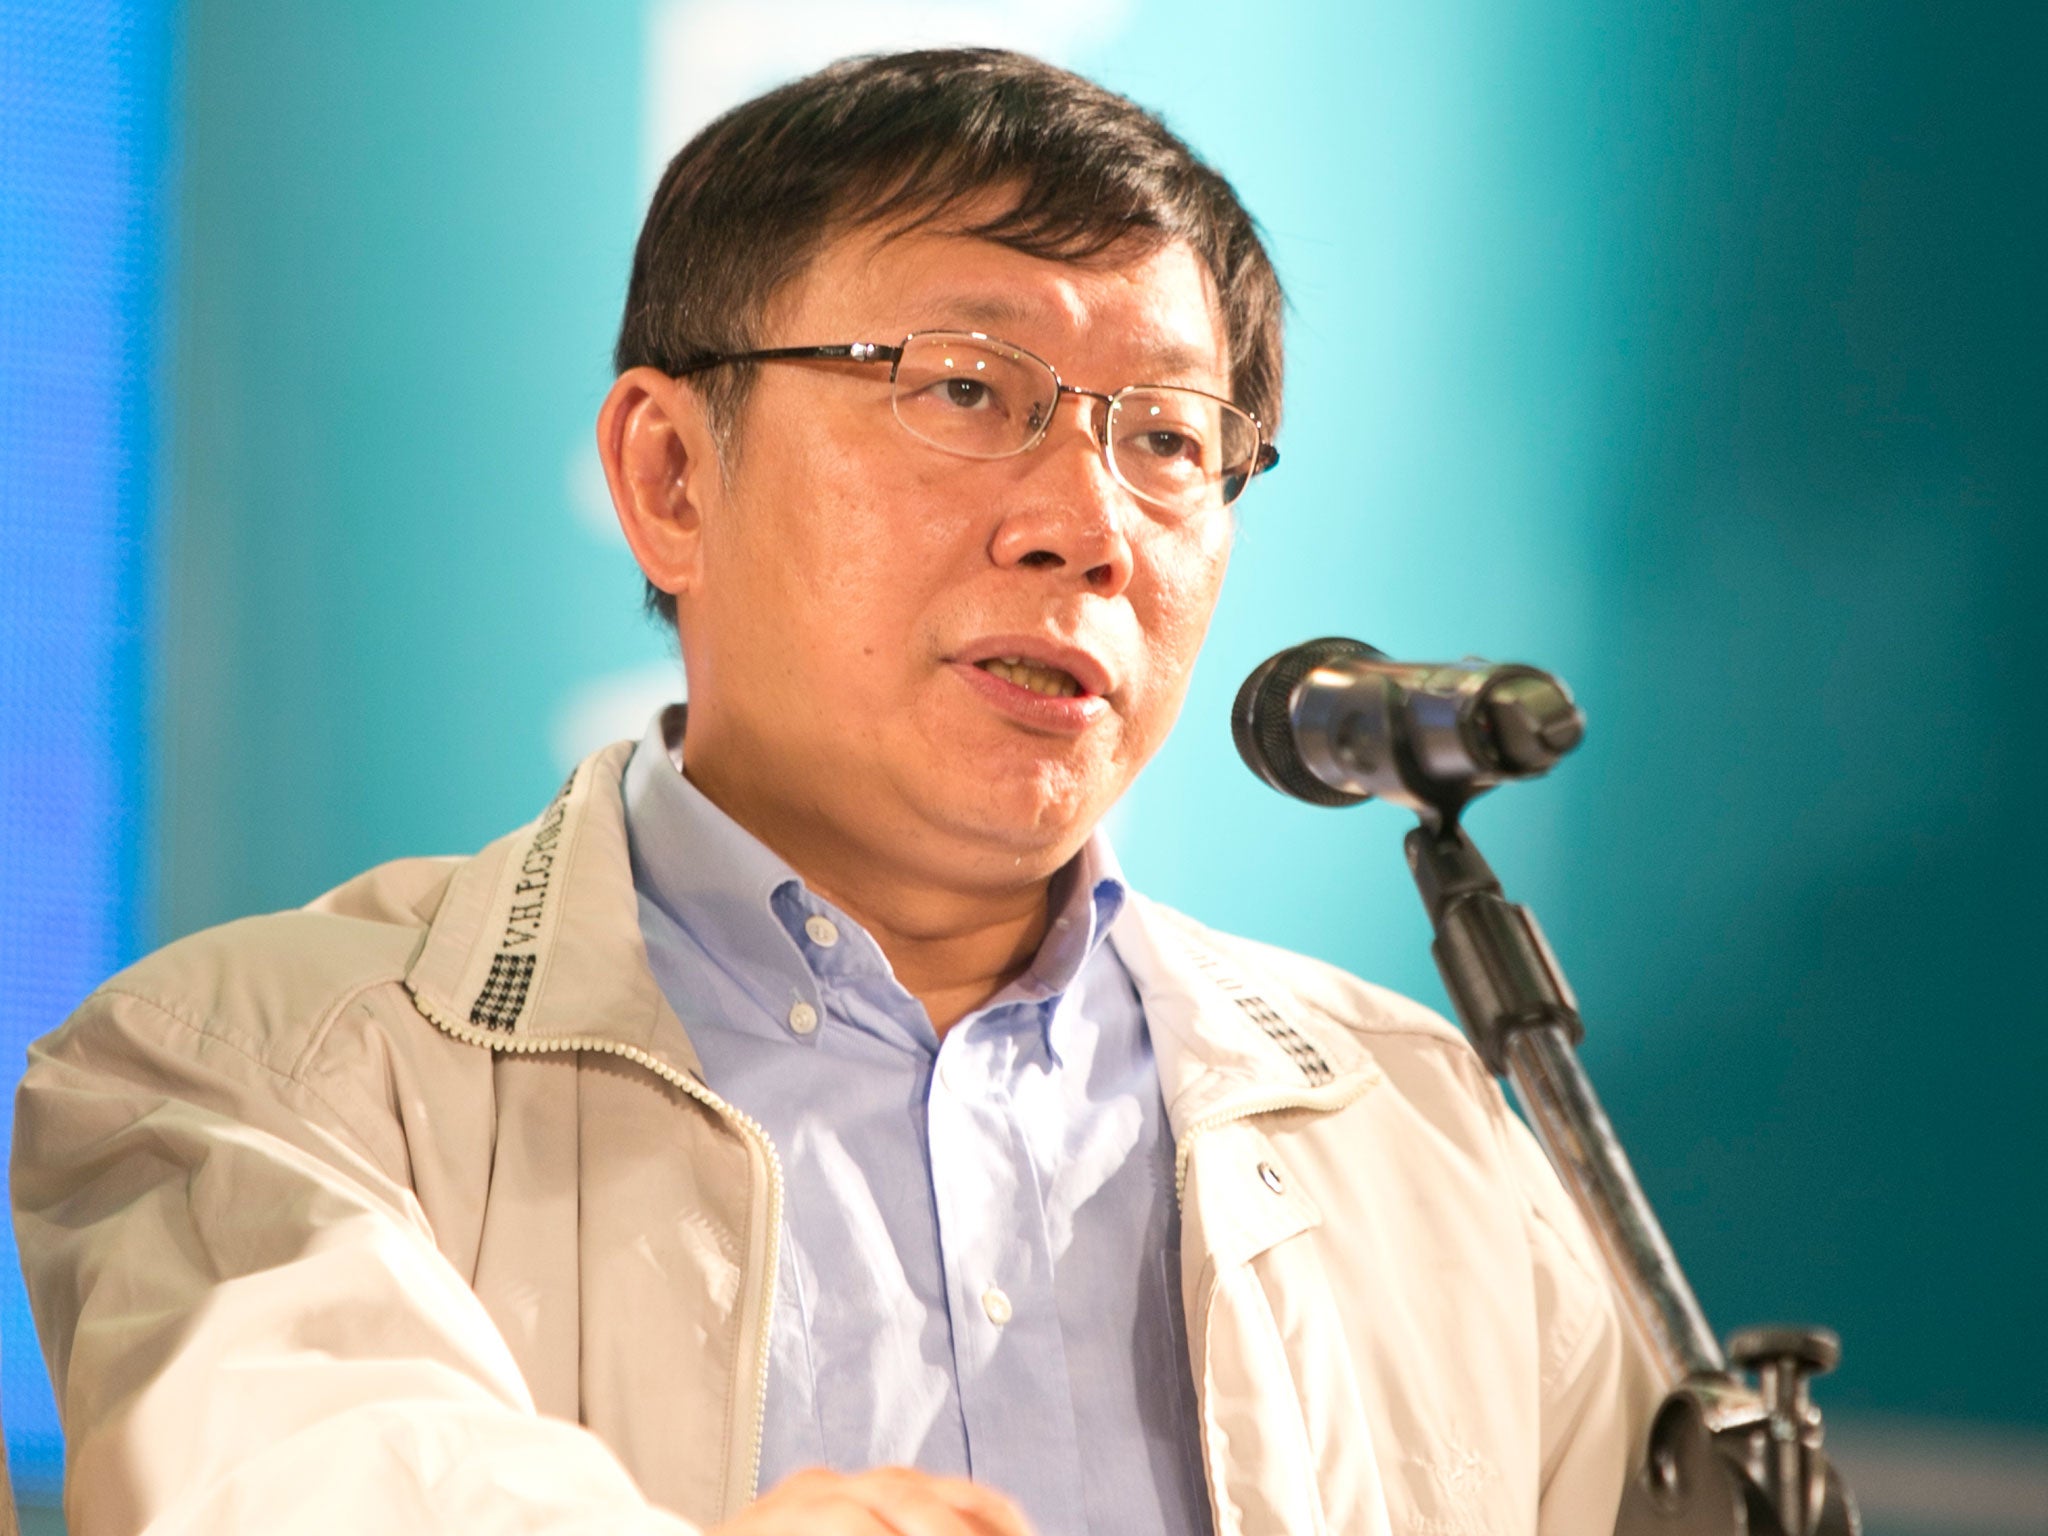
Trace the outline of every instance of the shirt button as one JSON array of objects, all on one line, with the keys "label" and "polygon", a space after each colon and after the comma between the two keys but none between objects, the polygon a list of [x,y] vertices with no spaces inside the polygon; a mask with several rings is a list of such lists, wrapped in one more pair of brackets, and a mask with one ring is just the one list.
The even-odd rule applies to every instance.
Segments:
[{"label": "shirt button", "polygon": [[799,1001],[793,1005],[788,1014],[787,1019],[790,1028],[800,1035],[808,1035],[817,1029],[819,1018],[817,1010],[807,1002]]},{"label": "shirt button", "polygon": [[835,924],[829,919],[821,915],[813,915],[807,919],[804,926],[808,937],[821,948],[831,948],[838,942],[839,932]]},{"label": "shirt button", "polygon": [[990,1285],[983,1293],[981,1299],[984,1310],[990,1321],[998,1327],[1005,1325],[1013,1315],[1012,1304],[1006,1293],[998,1286]]}]

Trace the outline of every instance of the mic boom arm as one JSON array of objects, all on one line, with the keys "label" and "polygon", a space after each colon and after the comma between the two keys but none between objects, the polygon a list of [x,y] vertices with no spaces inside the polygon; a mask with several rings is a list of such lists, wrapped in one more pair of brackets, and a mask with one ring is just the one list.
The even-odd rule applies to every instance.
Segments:
[{"label": "mic boom arm", "polygon": [[[1407,858],[1436,935],[1431,950],[1459,1018],[1489,1070],[1512,1081],[1540,1144],[1594,1233],[1634,1325],[1674,1386],[1652,1421],[1644,1453],[1625,1490],[1615,1536],[1861,1536],[1854,1500],[1822,1451],[1822,1421],[1807,1384],[1839,1360],[1839,1342],[1826,1330],[1748,1329],[1733,1336],[1724,1355],[1574,1050],[1584,1031],[1574,996],[1532,913],[1508,901],[1491,869],[1458,820],[1468,801],[1507,779],[1541,773],[1578,742],[1581,717],[1557,680],[1529,669],[1399,664],[1359,642],[1333,638],[1304,644],[1272,657],[1245,680],[1233,709],[1233,734],[1253,773],[1281,792],[1321,805],[1348,805],[1377,796],[1415,809],[1421,823],[1405,840]],[[1489,698],[1504,677],[1513,691]]]},{"label": "mic boom arm", "polygon": [[1636,1325],[1670,1380],[1725,1370],[1723,1354],[1574,1051],[1584,1031],[1574,998],[1532,914],[1506,900],[1492,870],[1463,828],[1417,828],[1406,837],[1404,848],[1437,938],[1431,950],[1460,1019],[1489,1070],[1512,1080],[1546,1151],[1580,1204],[1613,1270],[1631,1281],[1624,1292]]}]

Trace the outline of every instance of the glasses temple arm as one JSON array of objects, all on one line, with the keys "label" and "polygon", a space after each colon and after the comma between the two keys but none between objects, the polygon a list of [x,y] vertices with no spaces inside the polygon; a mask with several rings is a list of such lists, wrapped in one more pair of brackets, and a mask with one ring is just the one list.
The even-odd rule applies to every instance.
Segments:
[{"label": "glasses temple arm", "polygon": [[841,360],[895,363],[901,356],[902,348],[867,342],[842,344],[775,348],[709,356],[690,360],[671,372],[673,377],[680,377],[725,365],[774,360]]}]

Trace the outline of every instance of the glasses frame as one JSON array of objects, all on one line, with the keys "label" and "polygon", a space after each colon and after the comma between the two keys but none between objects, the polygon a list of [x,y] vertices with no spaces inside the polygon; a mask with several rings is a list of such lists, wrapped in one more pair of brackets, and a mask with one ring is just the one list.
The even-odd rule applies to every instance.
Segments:
[{"label": "glasses frame", "polygon": [[939,451],[956,457],[990,460],[1013,457],[1036,448],[1049,434],[1061,397],[1071,395],[1100,401],[1105,408],[1097,414],[1093,433],[1106,465],[1119,484],[1142,501],[1169,511],[1181,511],[1132,486],[1119,467],[1109,441],[1109,420],[1125,396],[1145,390],[1175,390],[1211,401],[1249,421],[1259,444],[1239,490],[1221,504],[1232,507],[1257,475],[1269,472],[1279,464],[1280,452],[1269,440],[1264,425],[1256,415],[1224,397],[1182,385],[1136,382],[1109,394],[1068,385],[1049,361],[1016,344],[981,332],[936,330],[908,333],[896,346],[864,341],[848,343],[782,347],[705,356],[689,360],[671,372],[677,379],[721,366],[772,361],[844,361],[888,364],[893,403],[901,358],[913,342],[934,337],[956,337],[1009,350],[1042,366],[1055,382],[1054,401],[1034,433],[1020,446],[995,455],[964,454],[914,432],[897,417],[906,432]]}]

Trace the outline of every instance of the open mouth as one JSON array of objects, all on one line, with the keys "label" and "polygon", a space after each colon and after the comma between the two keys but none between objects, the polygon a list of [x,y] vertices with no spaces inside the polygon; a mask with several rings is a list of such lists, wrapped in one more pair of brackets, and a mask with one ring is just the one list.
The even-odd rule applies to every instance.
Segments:
[{"label": "open mouth", "polygon": [[1015,657],[988,658],[975,664],[981,669],[1003,680],[1041,696],[1057,698],[1078,697],[1083,691],[1076,679],[1063,670]]}]

